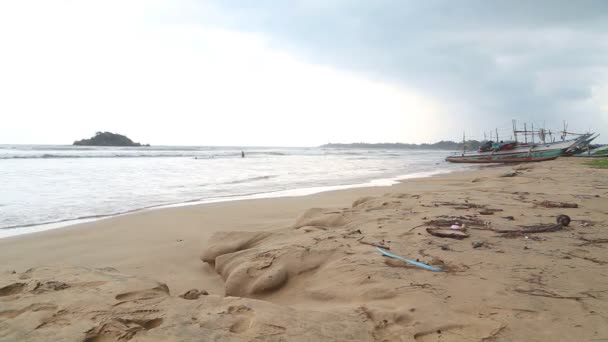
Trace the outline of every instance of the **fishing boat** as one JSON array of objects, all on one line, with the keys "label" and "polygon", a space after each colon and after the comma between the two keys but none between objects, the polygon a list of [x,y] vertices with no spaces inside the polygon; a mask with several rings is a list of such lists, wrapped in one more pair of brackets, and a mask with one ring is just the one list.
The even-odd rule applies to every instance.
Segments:
[{"label": "fishing boat", "polygon": [[576,145],[568,149],[564,154],[566,156],[571,156],[582,153],[583,151],[587,151],[591,149],[590,146],[591,142],[596,139],[599,135],[588,134],[586,139],[583,140],[583,141]]},{"label": "fishing boat", "polygon": [[505,151],[478,152],[470,153],[463,153],[460,155],[454,155],[446,157],[446,161],[454,163],[508,163],[531,162],[536,162],[550,160],[557,158],[564,151],[561,149],[537,149],[536,147],[528,148],[518,147],[514,149]]},{"label": "fishing boat", "polygon": [[586,133],[584,134],[580,134],[578,138],[568,140],[552,142],[548,142],[542,141],[538,143],[534,144],[526,143],[518,143],[520,147],[543,146],[547,148],[561,148],[565,149],[562,155],[567,156],[575,154],[587,148],[588,144],[600,135],[595,135],[592,133]]},{"label": "fishing boat", "polygon": [[588,136],[584,135],[576,139],[556,143],[534,144],[520,144],[516,142],[499,143],[495,144],[495,148],[488,150],[482,150],[475,152],[467,153],[466,151],[446,157],[446,161],[454,163],[509,163],[532,162],[537,162],[555,159],[564,153],[569,149],[582,143],[588,139]]},{"label": "fishing boat", "polygon": [[[490,141],[486,141],[477,152],[468,152],[464,151],[459,154],[455,154],[446,158],[447,161],[455,163],[504,163],[537,162],[555,159],[560,156],[572,155],[581,151],[588,147],[589,143],[600,135],[592,133],[577,134],[579,133],[568,132],[567,124],[564,120],[564,128],[561,135],[561,141],[555,141],[552,131],[541,128],[534,130],[533,124],[531,130],[527,130],[527,126],[524,122],[524,130],[518,130],[516,121],[513,119],[513,136],[515,140],[503,142],[499,140],[497,128],[496,133],[496,142],[493,142],[490,135]],[[524,142],[518,141],[518,134],[523,135]],[[566,141],[568,135],[577,137]],[[536,134],[540,140],[534,141]],[[463,135],[463,147],[465,141]],[[527,140],[530,135],[530,141]]]},{"label": "fishing boat", "polygon": [[608,145],[603,145],[605,146],[600,146],[592,149],[588,149],[587,151],[579,153],[574,155],[574,157],[598,158],[603,158],[608,157]]}]

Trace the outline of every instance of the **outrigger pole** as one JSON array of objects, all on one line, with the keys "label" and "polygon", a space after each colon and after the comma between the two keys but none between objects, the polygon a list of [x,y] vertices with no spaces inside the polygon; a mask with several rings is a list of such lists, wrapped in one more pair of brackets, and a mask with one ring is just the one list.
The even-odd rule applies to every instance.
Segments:
[{"label": "outrigger pole", "polygon": [[463,131],[463,151],[462,156],[466,155],[465,154],[466,148],[465,135],[465,131]]}]

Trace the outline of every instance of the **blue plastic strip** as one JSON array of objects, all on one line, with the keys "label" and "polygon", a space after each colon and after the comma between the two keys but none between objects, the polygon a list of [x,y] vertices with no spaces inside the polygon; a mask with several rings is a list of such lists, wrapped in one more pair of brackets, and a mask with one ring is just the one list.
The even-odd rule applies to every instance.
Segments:
[{"label": "blue plastic strip", "polygon": [[404,258],[400,256],[391,253],[385,250],[378,247],[376,247],[379,252],[388,257],[394,258],[405,262],[424,269],[436,272],[445,272],[443,269],[435,267],[416,261]]}]

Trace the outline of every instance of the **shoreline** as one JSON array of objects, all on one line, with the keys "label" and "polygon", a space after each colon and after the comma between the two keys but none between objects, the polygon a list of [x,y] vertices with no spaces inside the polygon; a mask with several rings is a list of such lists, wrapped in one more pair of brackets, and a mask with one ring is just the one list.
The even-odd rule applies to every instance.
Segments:
[{"label": "shoreline", "polygon": [[443,169],[434,171],[418,172],[394,177],[374,179],[363,183],[309,187],[256,193],[250,194],[219,197],[204,199],[198,199],[181,202],[137,208],[122,212],[73,218],[50,222],[28,224],[17,226],[12,226],[0,228],[0,239],[15,237],[51,230],[59,229],[131,214],[146,211],[189,206],[194,206],[215,203],[273,198],[306,196],[319,193],[369,187],[390,187],[408,179],[427,178],[439,175],[457,172],[467,172],[475,169],[471,168],[469,169],[451,170]]},{"label": "shoreline", "polygon": [[[608,261],[605,253],[608,222],[608,180],[606,170],[587,167],[578,159],[565,159],[534,164],[501,165],[425,178],[410,179],[389,187],[368,187],[325,192],[304,196],[242,200],[144,211],[43,232],[0,239],[0,289],[4,315],[0,317],[0,339],[34,341],[104,339],[112,342],[129,333],[134,341],[197,341],[203,339],[233,341],[267,340],[312,341],[436,341],[525,340],[548,341],[600,340],[608,338],[608,276],[604,271]],[[466,239],[439,238],[426,230],[443,221],[467,223]],[[510,235],[501,233],[541,224],[554,225],[557,214],[571,217],[569,226],[542,232]],[[447,272],[431,272],[381,255],[373,245],[378,245],[399,256],[439,268]],[[503,177],[510,170],[516,170],[515,176]],[[197,296],[193,289],[209,294]]]}]

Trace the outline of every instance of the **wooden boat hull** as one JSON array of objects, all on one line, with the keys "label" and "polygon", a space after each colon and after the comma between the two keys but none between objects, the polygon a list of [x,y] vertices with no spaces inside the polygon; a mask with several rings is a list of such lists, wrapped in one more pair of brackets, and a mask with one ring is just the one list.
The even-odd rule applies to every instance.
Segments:
[{"label": "wooden boat hull", "polygon": [[537,162],[555,159],[561,155],[564,149],[534,151],[534,150],[523,151],[521,150],[501,153],[485,153],[457,155],[450,156],[446,158],[446,161],[454,163],[509,163],[532,162]]},{"label": "wooden boat hull", "polygon": [[608,157],[608,147],[604,146],[600,146],[602,147],[599,147],[589,151],[583,152],[573,155],[575,157],[599,158]]},{"label": "wooden boat hull", "polygon": [[562,155],[567,156],[574,154],[578,150],[584,146],[588,144],[597,137],[590,133],[581,135],[579,138],[563,141],[554,142],[546,143],[538,143],[534,144],[526,143],[521,143],[517,146],[520,148],[532,148],[536,151],[541,150],[550,150],[561,149],[563,150]]},{"label": "wooden boat hull", "polygon": [[580,153],[582,154],[577,154],[572,156],[572,157],[587,158],[608,158],[608,154],[601,154],[593,155],[595,154]]}]

